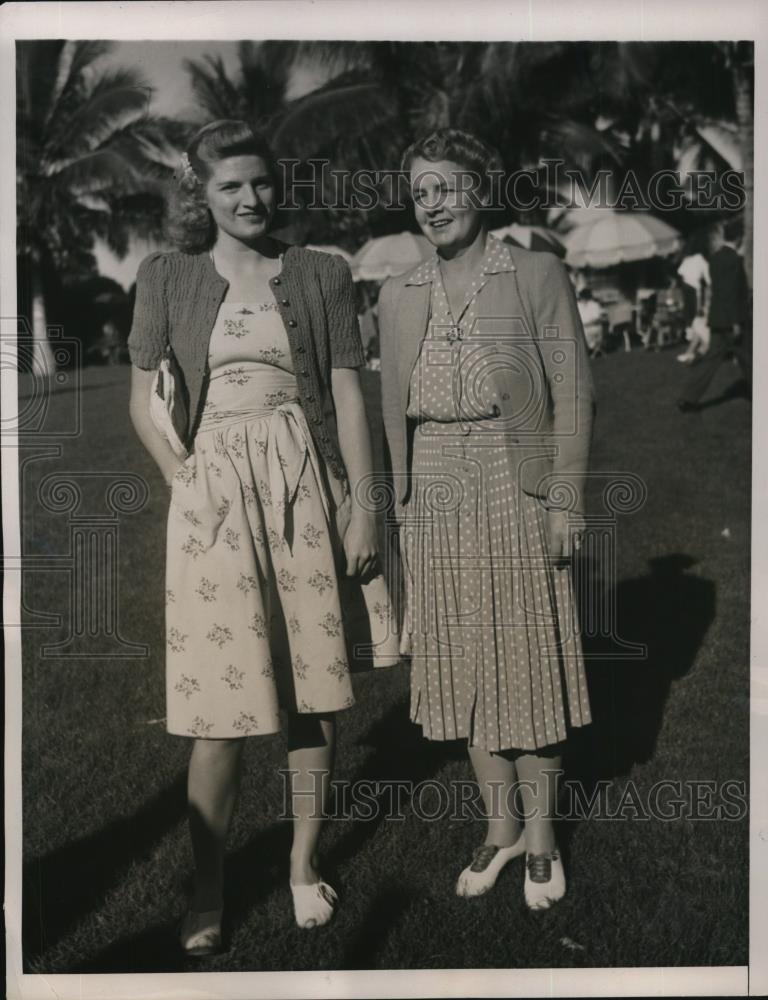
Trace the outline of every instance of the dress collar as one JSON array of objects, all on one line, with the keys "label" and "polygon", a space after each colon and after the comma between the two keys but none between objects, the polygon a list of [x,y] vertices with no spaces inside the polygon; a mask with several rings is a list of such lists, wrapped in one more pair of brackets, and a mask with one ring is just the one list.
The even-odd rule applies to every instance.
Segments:
[{"label": "dress collar", "polygon": [[[489,233],[487,237],[486,250],[482,260],[480,271],[486,275],[516,270],[509,247],[505,243]],[[418,266],[405,283],[407,285],[422,285],[432,283],[437,279],[439,260],[437,251],[434,252]]]}]

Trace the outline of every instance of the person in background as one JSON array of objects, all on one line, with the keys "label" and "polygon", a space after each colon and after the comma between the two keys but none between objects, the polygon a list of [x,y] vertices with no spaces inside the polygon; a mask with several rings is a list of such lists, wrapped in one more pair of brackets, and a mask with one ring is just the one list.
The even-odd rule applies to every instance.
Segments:
[{"label": "person in background", "polygon": [[115,366],[120,363],[121,344],[119,331],[117,325],[109,318],[103,325],[101,335],[95,344],[88,349],[87,356],[89,360],[96,364]]},{"label": "person in background", "polygon": [[710,234],[710,259],[709,263],[711,286],[709,309],[710,347],[706,355],[699,357],[693,364],[677,406],[683,413],[699,410],[700,400],[722,362],[732,356],[736,358],[751,392],[752,376],[749,293],[748,282],[743,260],[735,246],[739,234],[740,220],[733,219],[715,225]]},{"label": "person in background", "polygon": [[677,269],[677,273],[681,276],[684,282],[696,292],[696,304],[697,314],[705,314],[711,282],[709,265],[704,255],[700,253],[692,253],[683,257]]},{"label": "person in background", "polygon": [[[675,272],[669,275],[666,288],[662,289],[657,296],[657,306],[654,318],[654,325],[656,337],[655,349],[658,350],[667,342],[675,343],[681,339],[682,332],[686,325],[686,318],[689,314],[691,319],[695,313],[691,308],[692,298],[684,292],[685,284],[681,276]],[[649,349],[653,346],[650,337],[645,349]]]},{"label": "person in background", "polygon": [[589,350],[590,357],[597,357],[603,353],[603,328],[602,315],[603,311],[600,303],[595,300],[589,287],[584,287],[578,294],[578,309],[584,329],[585,336]]},{"label": "person in background", "polygon": [[700,253],[691,253],[683,257],[677,271],[683,282],[683,290],[686,296],[685,320],[686,324],[686,339],[690,342],[687,350],[676,359],[684,363],[691,363],[698,354],[705,354],[709,346],[709,329],[706,322],[706,312],[709,291],[711,283],[709,265],[705,257]]},{"label": "person in background", "polygon": [[710,333],[705,316],[696,314],[686,332],[686,338],[689,342],[688,347],[684,353],[677,356],[677,360],[690,365],[698,356],[705,355],[709,348],[710,338]]}]

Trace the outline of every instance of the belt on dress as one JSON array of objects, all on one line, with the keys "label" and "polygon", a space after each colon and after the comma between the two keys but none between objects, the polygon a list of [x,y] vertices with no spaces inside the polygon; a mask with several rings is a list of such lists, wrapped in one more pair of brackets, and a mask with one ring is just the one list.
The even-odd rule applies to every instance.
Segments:
[{"label": "belt on dress", "polygon": [[301,477],[307,461],[314,471],[326,517],[330,524],[330,507],[318,456],[311,437],[306,428],[304,413],[298,403],[287,402],[271,410],[267,448],[266,452],[271,497],[281,537],[285,537],[286,514],[296,498]]},{"label": "belt on dress", "polygon": [[[288,400],[272,407],[251,407],[235,410],[218,411],[216,415],[219,419],[228,418],[223,426],[259,418],[269,418],[269,424],[266,454],[268,473],[268,485],[281,537],[285,538],[286,513],[296,498],[301,477],[307,460],[313,469],[320,489],[324,511],[330,523],[331,513],[319,459],[311,435],[306,428],[306,420],[303,410],[297,401]],[[202,423],[200,430],[215,430],[223,424],[213,418],[208,428]]]}]

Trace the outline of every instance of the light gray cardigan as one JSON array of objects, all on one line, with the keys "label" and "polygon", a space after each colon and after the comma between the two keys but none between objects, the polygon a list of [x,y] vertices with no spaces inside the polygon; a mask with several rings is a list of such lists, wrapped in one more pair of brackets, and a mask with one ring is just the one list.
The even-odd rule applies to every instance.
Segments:
[{"label": "light gray cardigan", "polygon": [[[484,275],[478,299],[478,331],[497,342],[506,363],[498,365],[499,405],[486,416],[506,419],[505,430],[514,447],[510,474],[525,492],[542,497],[549,505],[583,512],[585,483],[595,409],[594,389],[584,334],[571,283],[561,261],[553,254],[509,247],[509,266]],[[410,380],[429,324],[431,281],[418,281],[419,266],[401,276],[390,278],[381,290],[379,301],[383,419],[392,472],[396,517],[401,520],[410,491],[411,449],[414,421],[407,417]],[[509,357],[517,356],[520,364],[509,364]]]}]

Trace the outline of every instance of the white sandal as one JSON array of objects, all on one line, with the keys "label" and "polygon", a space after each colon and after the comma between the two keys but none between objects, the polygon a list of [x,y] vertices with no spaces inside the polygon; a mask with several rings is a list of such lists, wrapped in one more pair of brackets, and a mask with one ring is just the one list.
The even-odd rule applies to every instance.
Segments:
[{"label": "white sandal", "polygon": [[456,884],[456,895],[464,897],[473,897],[483,895],[493,887],[502,869],[509,861],[525,853],[525,835],[523,830],[514,845],[506,847],[499,847],[495,845],[483,845],[474,849],[472,863],[461,872]]},{"label": "white sandal", "polygon": [[309,929],[320,926],[326,923],[332,918],[338,898],[337,894],[333,888],[322,880],[316,883],[295,885],[290,883],[296,922],[300,928]]},{"label": "white sandal", "polygon": [[531,910],[543,910],[548,909],[564,896],[566,891],[566,882],[561,858],[558,850],[554,849],[550,854],[526,855],[526,862],[524,892],[526,903]]},{"label": "white sandal", "polygon": [[188,910],[183,919],[180,932],[180,942],[183,950],[189,957],[202,957],[218,954],[222,951],[222,935],[221,931],[222,915],[222,908],[214,910],[202,912]]}]

